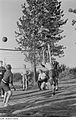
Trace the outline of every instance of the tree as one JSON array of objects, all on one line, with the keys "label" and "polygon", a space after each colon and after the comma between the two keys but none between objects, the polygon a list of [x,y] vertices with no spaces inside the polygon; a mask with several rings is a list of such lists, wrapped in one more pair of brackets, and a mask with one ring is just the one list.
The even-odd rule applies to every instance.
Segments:
[{"label": "tree", "polygon": [[59,42],[64,36],[59,35],[64,31],[59,28],[67,22],[67,18],[66,20],[62,19],[64,15],[62,10],[60,9],[61,5],[61,2],[59,2],[56,0],[26,0],[24,4],[22,6],[22,10],[23,14],[22,18],[21,16],[18,22],[17,23],[17,27],[18,25],[19,32],[15,32],[17,36],[16,42],[17,41],[19,45],[19,49],[28,51],[24,53],[27,59],[31,61],[31,63],[34,63],[34,69],[36,72],[36,64],[42,60],[42,48],[44,48],[46,52],[47,51],[49,46],[49,52],[51,53],[50,55],[58,56],[62,56],[64,47],[62,45],[58,45],[57,42]]},{"label": "tree", "polygon": [[[69,11],[71,13],[72,13],[76,14],[76,9],[69,8],[68,12]],[[75,26],[76,22],[76,20],[74,18],[72,21],[72,26]],[[76,28],[75,29],[76,31]],[[76,44],[76,43],[75,42],[75,44]]]},{"label": "tree", "polygon": [[[72,13],[76,14],[76,9],[69,8],[68,12],[69,11],[71,13]],[[72,21],[72,25],[73,27],[76,23],[76,20],[74,18]],[[76,31],[76,28],[75,29]]]}]

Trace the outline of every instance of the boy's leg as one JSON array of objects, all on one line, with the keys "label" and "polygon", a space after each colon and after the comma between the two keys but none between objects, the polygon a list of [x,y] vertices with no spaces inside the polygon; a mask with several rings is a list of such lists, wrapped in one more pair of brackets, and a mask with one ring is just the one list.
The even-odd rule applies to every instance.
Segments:
[{"label": "boy's leg", "polygon": [[43,90],[45,85],[45,82],[42,82],[41,86],[41,90]]},{"label": "boy's leg", "polygon": [[23,90],[25,90],[25,82],[23,82]]},{"label": "boy's leg", "polygon": [[27,78],[25,82],[26,86],[26,91],[28,87],[28,83]]},{"label": "boy's leg", "polygon": [[52,85],[52,96],[55,95],[55,87],[56,86]]},{"label": "boy's leg", "polygon": [[23,90],[25,90],[25,79],[24,74],[22,79],[23,81]]},{"label": "boy's leg", "polygon": [[1,88],[1,97],[4,97],[4,93],[5,93],[3,88]]},{"label": "boy's leg", "polygon": [[7,106],[10,98],[12,94],[11,90],[9,90],[8,92],[7,90],[7,95],[5,105],[3,106]]},{"label": "boy's leg", "polygon": [[38,81],[38,86],[41,91],[41,81]]},{"label": "boy's leg", "polygon": [[58,79],[57,77],[56,86],[56,92],[58,89]]},{"label": "boy's leg", "polygon": [[6,102],[7,92],[5,92],[4,97],[3,103],[5,103]]},{"label": "boy's leg", "polygon": [[52,95],[55,95],[55,88],[56,86],[54,81],[53,80],[52,89]]},{"label": "boy's leg", "polygon": [[46,89],[50,89],[49,90],[51,89],[51,85],[49,81],[46,83]]}]

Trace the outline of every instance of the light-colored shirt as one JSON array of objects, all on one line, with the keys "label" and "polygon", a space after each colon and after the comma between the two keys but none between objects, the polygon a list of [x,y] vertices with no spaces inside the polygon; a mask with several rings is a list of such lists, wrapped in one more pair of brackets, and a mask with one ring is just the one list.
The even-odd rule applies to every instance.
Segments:
[{"label": "light-colored shirt", "polygon": [[43,80],[46,78],[46,74],[44,73],[40,73],[38,79],[39,81],[40,79]]}]

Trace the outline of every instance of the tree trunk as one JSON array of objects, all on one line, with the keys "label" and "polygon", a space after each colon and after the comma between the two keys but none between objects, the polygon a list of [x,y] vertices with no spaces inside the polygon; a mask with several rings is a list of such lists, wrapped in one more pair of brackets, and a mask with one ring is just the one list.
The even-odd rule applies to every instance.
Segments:
[{"label": "tree trunk", "polygon": [[49,61],[49,52],[47,50],[47,64]]},{"label": "tree trunk", "polygon": [[34,61],[34,86],[36,82],[36,65]]},{"label": "tree trunk", "polygon": [[52,58],[50,50],[50,45],[48,43],[48,50],[50,61],[50,65],[52,61],[51,60],[51,56]]},{"label": "tree trunk", "polygon": [[34,57],[33,66],[34,72],[33,70],[34,74],[34,86],[36,82],[36,62],[35,51],[35,46],[34,48]]},{"label": "tree trunk", "polygon": [[43,64],[45,64],[45,49],[44,48],[42,49],[43,53]]},{"label": "tree trunk", "polygon": [[49,77],[52,78],[52,58],[50,49],[50,45],[48,43],[48,50],[50,62],[51,69],[49,71]]}]

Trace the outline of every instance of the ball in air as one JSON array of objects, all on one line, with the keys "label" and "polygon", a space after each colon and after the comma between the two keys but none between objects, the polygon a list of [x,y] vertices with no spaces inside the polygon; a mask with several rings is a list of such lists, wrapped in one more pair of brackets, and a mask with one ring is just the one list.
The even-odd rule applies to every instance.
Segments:
[{"label": "ball in air", "polygon": [[3,37],[2,40],[3,42],[7,42],[7,37]]}]

